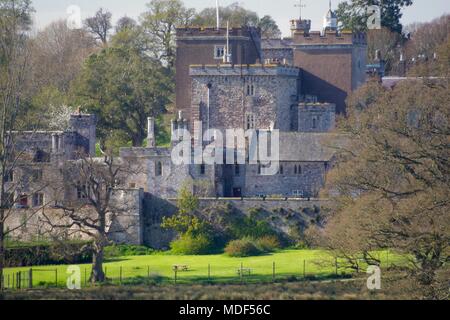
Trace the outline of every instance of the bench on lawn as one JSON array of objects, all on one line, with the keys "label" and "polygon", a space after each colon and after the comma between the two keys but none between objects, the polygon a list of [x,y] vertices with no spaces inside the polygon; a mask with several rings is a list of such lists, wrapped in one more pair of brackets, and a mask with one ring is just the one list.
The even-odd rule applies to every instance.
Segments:
[{"label": "bench on lawn", "polygon": [[242,271],[242,275],[246,275],[250,276],[252,274],[253,270],[254,269],[246,268],[239,268],[238,270],[237,268],[237,273],[240,277]]},{"label": "bench on lawn", "polygon": [[173,271],[185,271],[183,272],[189,271],[189,266],[187,265],[173,265]]}]

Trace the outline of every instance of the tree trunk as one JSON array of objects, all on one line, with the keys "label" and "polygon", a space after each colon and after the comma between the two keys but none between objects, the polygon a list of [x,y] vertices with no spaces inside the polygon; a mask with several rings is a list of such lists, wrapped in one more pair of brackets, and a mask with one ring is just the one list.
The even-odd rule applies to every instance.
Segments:
[{"label": "tree trunk", "polygon": [[104,250],[104,246],[101,244],[97,244],[97,242],[94,246],[93,258],[92,267],[92,271],[90,279],[91,284],[92,283],[98,283],[105,282],[106,278],[103,270]]}]

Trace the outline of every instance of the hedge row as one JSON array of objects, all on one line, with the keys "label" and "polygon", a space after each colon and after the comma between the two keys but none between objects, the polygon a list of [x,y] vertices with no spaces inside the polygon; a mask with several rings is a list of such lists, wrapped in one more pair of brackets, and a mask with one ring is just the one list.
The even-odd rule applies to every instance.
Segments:
[{"label": "hedge row", "polygon": [[6,267],[19,267],[44,265],[73,264],[88,263],[92,261],[92,248],[89,242],[71,242],[67,243],[47,243],[31,244],[6,247],[5,258]]}]

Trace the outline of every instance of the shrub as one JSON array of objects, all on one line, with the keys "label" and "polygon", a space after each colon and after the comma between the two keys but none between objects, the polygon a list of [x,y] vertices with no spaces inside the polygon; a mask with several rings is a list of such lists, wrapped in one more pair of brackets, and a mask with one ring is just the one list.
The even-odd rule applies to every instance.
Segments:
[{"label": "shrub", "polygon": [[225,249],[226,254],[232,257],[243,257],[256,256],[261,254],[262,252],[255,246],[254,241],[252,238],[244,238],[240,240],[235,240],[230,242]]},{"label": "shrub", "polygon": [[256,247],[262,252],[267,253],[273,252],[279,249],[281,249],[281,245],[279,240],[277,237],[273,236],[266,236],[256,240],[255,243]]},{"label": "shrub", "polygon": [[206,235],[202,234],[194,236],[189,234],[186,234],[179,237],[178,239],[171,242],[171,251],[173,254],[186,255],[198,255],[215,253],[215,245],[214,240],[210,237]]},{"label": "shrub", "polygon": [[113,245],[111,246],[105,247],[105,252],[104,250],[105,257],[110,258],[114,257],[133,256],[141,256],[150,255],[156,252],[152,249],[144,246],[128,245]]},{"label": "shrub", "polygon": [[92,259],[92,248],[90,242],[76,241],[69,241],[65,242],[57,242],[19,243],[9,243],[5,252],[5,267],[20,267],[45,265],[72,264],[89,263]]}]

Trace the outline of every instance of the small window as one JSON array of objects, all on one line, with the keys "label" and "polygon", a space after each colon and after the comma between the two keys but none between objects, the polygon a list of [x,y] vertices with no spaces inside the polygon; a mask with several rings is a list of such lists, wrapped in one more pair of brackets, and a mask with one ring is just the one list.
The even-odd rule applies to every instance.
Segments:
[{"label": "small window", "polygon": [[302,173],[302,166],[300,165],[298,165],[297,170],[297,174],[301,175]]},{"label": "small window", "polygon": [[279,174],[282,175],[284,174],[284,166],[282,165],[280,165],[279,170]]},{"label": "small window", "polygon": [[312,127],[313,129],[317,129],[317,119],[315,116],[312,120]]},{"label": "small window", "polygon": [[7,172],[5,176],[5,183],[12,182],[14,182],[14,172],[11,170]]},{"label": "small window", "polygon": [[131,189],[135,189],[136,187],[136,183],[129,183],[129,188]]},{"label": "small window", "polygon": [[203,163],[201,166],[200,164],[200,175],[205,175],[206,173],[206,167]]},{"label": "small window", "polygon": [[160,161],[156,163],[156,168],[155,175],[158,176],[162,176],[163,174],[163,170],[162,161],[161,163]]},{"label": "small window", "polygon": [[86,199],[87,197],[87,189],[85,185],[79,185],[77,188],[77,199],[81,200],[82,199]]},{"label": "small window", "polygon": [[21,195],[19,199],[19,203],[20,207],[24,208],[28,207],[28,196],[26,195]]},{"label": "small window", "polygon": [[240,166],[239,165],[235,165],[235,176],[240,176]]},{"label": "small window", "polygon": [[261,175],[262,173],[262,166],[259,162],[258,164],[258,168],[257,171],[258,175]]},{"label": "small window", "polygon": [[38,207],[43,206],[44,202],[44,194],[40,193],[35,193],[37,194],[34,194],[32,199],[33,205],[33,207]]},{"label": "small window", "polygon": [[248,84],[247,87],[247,96],[254,96],[255,94],[255,86],[252,84]]},{"label": "small window", "polygon": [[37,150],[34,156],[33,162],[38,163],[43,163],[50,162],[50,155],[42,150]]},{"label": "small window", "polygon": [[251,129],[255,129],[256,125],[255,124],[255,115],[252,113],[247,113],[246,116],[246,126],[247,130]]},{"label": "small window", "polygon": [[214,53],[214,58],[217,59],[223,59],[223,58],[225,54],[225,46],[215,46]]}]

